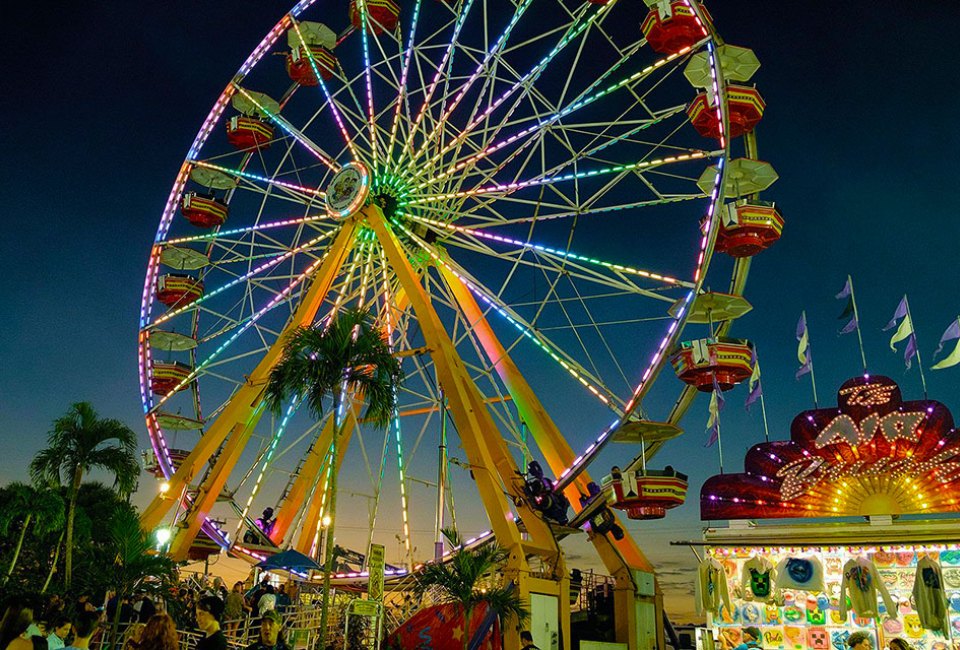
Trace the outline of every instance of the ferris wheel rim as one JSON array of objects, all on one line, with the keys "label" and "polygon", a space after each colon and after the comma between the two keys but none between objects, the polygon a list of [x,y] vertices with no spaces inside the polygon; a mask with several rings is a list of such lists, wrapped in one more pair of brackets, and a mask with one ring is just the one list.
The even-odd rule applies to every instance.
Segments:
[{"label": "ferris wheel rim", "polygon": [[[159,269],[159,246],[167,243],[165,237],[176,211],[176,203],[184,191],[190,172],[199,163],[196,155],[202,148],[213,127],[221,117],[230,98],[242,89],[241,82],[299,15],[315,1],[311,0],[299,4],[274,27],[241,67],[231,84],[226,88],[202,126],[172,189],[158,231],[144,287],[144,297],[141,308],[140,362],[141,378],[141,392],[152,443],[162,470],[169,479],[174,469],[166,449],[166,437],[157,421],[157,409],[146,406],[152,402],[148,382],[152,356],[149,341],[150,329],[157,324],[149,319],[152,300],[151,292]],[[627,406],[624,415],[602,433],[598,443],[622,420],[628,417],[639,403],[642,388],[652,382],[665,361],[664,354],[669,345],[678,337],[683,328],[685,309],[681,308],[658,349],[658,356],[648,367]],[[687,294],[683,304],[687,305],[701,288],[704,280],[716,231],[716,219],[709,221],[700,249],[702,262],[692,282],[686,281]],[[723,201],[723,163],[729,156],[729,143],[717,155],[719,170],[709,212],[711,218],[716,206]],[[707,49],[712,49],[713,37],[708,37],[706,43]],[[583,454],[588,454],[596,448],[596,441]],[[697,0],[690,0],[689,5],[696,8]],[[452,164],[455,168],[462,161]],[[360,30],[365,38],[367,32]],[[567,477],[566,472],[559,478]]]}]

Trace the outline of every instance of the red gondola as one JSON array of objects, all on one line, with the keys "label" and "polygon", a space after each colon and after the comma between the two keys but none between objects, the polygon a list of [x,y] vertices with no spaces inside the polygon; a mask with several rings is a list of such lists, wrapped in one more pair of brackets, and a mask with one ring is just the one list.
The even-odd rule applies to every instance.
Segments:
[{"label": "red gondola", "polygon": [[175,274],[168,274],[160,277],[157,283],[157,300],[169,307],[182,307],[199,299],[204,294],[204,285],[202,281],[191,276]]},{"label": "red gondola", "polygon": [[[158,478],[163,478],[163,473],[159,463],[152,452],[144,452],[143,456],[144,470]],[[187,450],[172,448],[168,448],[167,452],[169,455],[171,463],[176,470],[183,463],[183,460],[191,453]]]},{"label": "red gondola", "polygon": [[[400,8],[398,4],[392,0],[365,0],[365,4],[368,14],[370,31],[378,35],[385,31],[391,32],[395,30],[399,20]],[[349,9],[350,21],[356,29],[361,29],[363,25],[363,20],[356,0],[350,0]]]},{"label": "red gondola", "polygon": [[749,341],[729,338],[708,338],[681,343],[671,354],[671,362],[678,377],[686,383],[705,393],[713,390],[714,377],[721,390],[727,390],[747,379],[752,374],[753,346]]},{"label": "red gondola", "polygon": [[157,394],[167,396],[177,390],[182,390],[189,385],[188,379],[193,369],[189,365],[179,362],[154,362],[152,367],[151,382],[151,390]]},{"label": "red gondola", "polygon": [[[693,45],[707,36],[707,30],[688,3],[681,0],[677,0],[666,6],[656,5],[652,7],[642,24],[641,29],[648,43],[654,51],[665,54],[674,54]],[[709,21],[711,16],[703,9],[705,18]]]},{"label": "red gondola", "polygon": [[257,148],[267,149],[273,137],[274,133],[273,126],[256,117],[238,115],[230,118],[227,122],[227,139],[235,148],[243,150]]},{"label": "red gondola", "polygon": [[180,209],[185,218],[194,226],[210,229],[221,226],[226,221],[228,214],[228,205],[214,198],[201,196],[192,191],[181,196]]},{"label": "red gondola", "polygon": [[716,250],[737,258],[752,256],[768,248],[781,237],[784,224],[784,220],[773,202],[754,200],[741,200],[726,206],[716,243]]},{"label": "red gondola", "polygon": [[319,82],[314,67],[324,81],[330,80],[333,76],[337,61],[336,56],[328,49],[321,45],[310,45],[308,50],[305,46],[298,46],[291,49],[286,56],[286,69],[289,76],[292,80],[303,86],[317,86]]},{"label": "red gondola", "polygon": [[[728,137],[735,138],[752,131],[762,117],[766,105],[756,88],[736,85],[728,85],[725,90],[727,99],[729,131]],[[716,110],[715,103],[711,103],[705,91],[696,97],[687,110],[692,125],[703,137],[718,139],[720,135],[720,124]]]},{"label": "red gondola", "polygon": [[663,470],[640,470],[623,474],[617,468],[604,479],[602,488],[611,507],[626,511],[628,518],[642,520],[663,518],[668,510],[684,503],[688,485],[687,476],[668,467]]}]

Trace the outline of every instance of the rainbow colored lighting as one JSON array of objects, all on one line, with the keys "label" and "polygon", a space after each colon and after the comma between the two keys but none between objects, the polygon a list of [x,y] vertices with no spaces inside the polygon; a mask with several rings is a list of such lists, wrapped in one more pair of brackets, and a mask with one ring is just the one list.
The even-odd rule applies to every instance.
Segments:
[{"label": "rainbow colored lighting", "polygon": [[[465,140],[473,129],[480,124],[533,76],[540,73],[552,59],[608,9],[615,4],[617,0],[613,0],[608,4],[602,5],[586,20],[581,22],[582,18],[578,18],[578,22],[550,52],[545,56],[529,71],[525,74],[512,86],[503,93],[465,127],[462,132],[426,163],[428,167],[442,158],[443,155]],[[414,160],[418,159],[421,154],[416,154]]]},{"label": "rainbow colored lighting", "polygon": [[613,166],[592,170],[510,183],[492,185],[492,186],[465,191],[423,196],[413,199],[408,203],[413,204],[499,192],[509,193],[520,189],[558,182],[582,179],[597,176],[652,168],[665,165],[693,160],[716,157],[724,152],[713,152],[695,151],[688,154],[683,154],[661,158],[649,161],[642,161],[630,164]]},{"label": "rainbow colored lighting", "polygon": [[292,250],[283,253],[267,262],[236,278],[212,291],[206,293],[201,297],[184,306],[168,312],[156,318],[150,328],[158,326],[187,311],[191,311],[201,304],[226,290],[259,274],[264,271],[277,265],[299,253],[314,247],[324,240],[331,237],[333,233],[325,233]]},{"label": "rainbow colored lighting", "polygon": [[618,264],[612,263],[566,251],[514,239],[474,229],[467,228],[432,219],[407,214],[406,217],[414,221],[456,232],[458,232],[472,236],[508,244],[527,249],[539,251],[576,261],[585,262],[620,272],[639,276],[676,286],[692,286],[692,284],[670,277]]},{"label": "rainbow colored lighting", "polygon": [[325,192],[315,189],[287,182],[269,178],[241,170],[226,167],[198,160],[189,160],[190,163],[196,166],[222,172],[234,176],[250,180],[262,182],[270,185],[274,185],[316,196],[321,199],[325,197]]},{"label": "rainbow colored lighting", "polygon": [[[638,72],[590,96],[576,101],[544,121],[531,126],[497,143],[491,145],[485,149],[452,166],[442,173],[420,184],[416,189],[420,189],[434,182],[439,181],[492,154],[520,139],[550,126],[579,109],[590,104],[612,92],[638,80],[688,52],[693,48],[687,47],[678,52],[658,61]],[[631,134],[660,122],[675,113],[659,117],[647,124],[631,132]],[[616,66],[604,72],[604,76],[611,73],[626,59],[624,57]],[[682,107],[675,112],[683,111]]]},{"label": "rainbow colored lighting", "polygon": [[278,114],[271,112],[259,102],[247,90],[240,86],[235,84],[237,90],[273,121],[330,169],[335,172],[339,170],[339,165],[332,159],[323,152],[311,141]]}]

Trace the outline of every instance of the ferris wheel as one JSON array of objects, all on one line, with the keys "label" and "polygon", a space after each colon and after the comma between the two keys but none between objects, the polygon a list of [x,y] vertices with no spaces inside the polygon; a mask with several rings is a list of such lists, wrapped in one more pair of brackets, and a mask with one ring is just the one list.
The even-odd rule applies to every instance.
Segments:
[{"label": "ferris wheel", "polygon": [[[166,489],[143,514],[146,527],[178,523],[170,553],[183,558],[200,530],[225,549],[257,559],[272,545],[318,553],[330,474],[339,471],[337,545],[365,553],[371,543],[388,544],[397,564],[406,567],[433,557],[441,523],[473,532],[489,529],[501,540],[519,539],[518,520],[535,541],[550,533],[541,509],[523,493],[528,462],[541,463],[578,510],[588,491],[587,469],[625,426],[655,422],[638,461],[645,463],[686,411],[696,390],[664,372],[687,324],[707,324],[718,338],[740,312],[750,256],[776,240],[783,222],[753,198],[777,178],[769,165],[758,160],[751,131],[763,112],[763,99],[747,82],[758,66],[751,51],[722,44],[705,9],[696,0],[650,1],[648,9],[620,0],[402,0],[303,0],[280,19],[229,81],[200,129],[171,190],[149,258],[140,316],[140,392],[155,458],[152,467]],[[289,330],[319,323],[352,306],[371,310],[404,368],[397,413],[385,432],[351,412],[339,459],[329,455],[332,418],[315,421],[295,398],[278,418],[263,411],[262,392]],[[251,521],[267,507],[274,513],[266,528]],[[643,401],[654,390],[667,410]]]}]

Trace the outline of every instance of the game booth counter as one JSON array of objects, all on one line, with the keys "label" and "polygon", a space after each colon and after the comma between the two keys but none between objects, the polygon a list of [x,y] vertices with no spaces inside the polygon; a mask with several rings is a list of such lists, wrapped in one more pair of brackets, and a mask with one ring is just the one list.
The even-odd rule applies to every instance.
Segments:
[{"label": "game booth counter", "polygon": [[[845,650],[847,638],[854,632],[866,632],[875,648],[883,648],[890,638],[900,637],[915,650],[960,650],[960,435],[946,406],[934,400],[903,401],[899,386],[887,377],[863,376],[846,381],[838,392],[838,407],[804,411],[792,421],[790,440],[759,443],[746,452],[745,473],[716,475],[706,480],[701,493],[701,519],[709,524],[702,542],[682,542],[702,551],[694,598],[707,623],[698,636],[698,648],[731,650],[742,642],[745,628],[759,628],[759,645],[766,650]],[[726,519],[726,527],[712,525]]]}]

